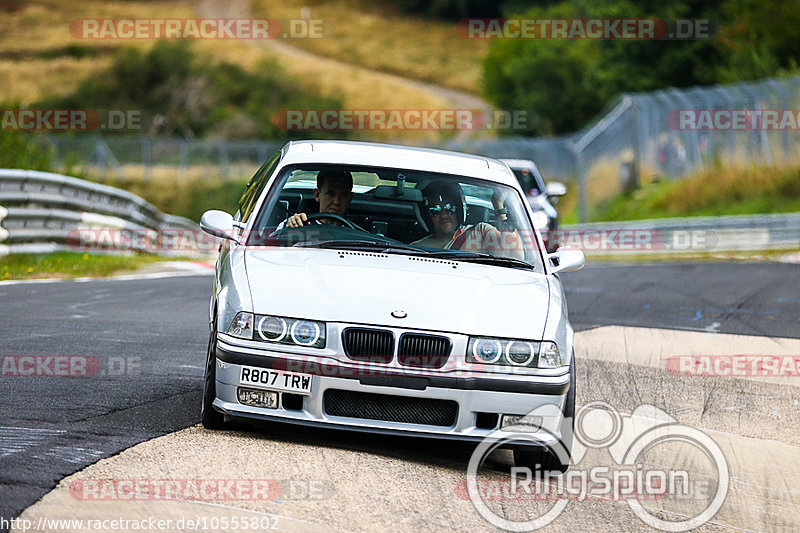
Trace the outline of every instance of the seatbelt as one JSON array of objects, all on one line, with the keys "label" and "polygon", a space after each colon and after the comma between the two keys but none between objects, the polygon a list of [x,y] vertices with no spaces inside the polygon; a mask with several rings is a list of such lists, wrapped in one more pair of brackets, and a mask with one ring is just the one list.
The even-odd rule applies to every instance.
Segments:
[{"label": "seatbelt", "polygon": [[452,242],[451,249],[461,250],[461,248],[464,244],[467,238],[468,230],[466,227]]}]

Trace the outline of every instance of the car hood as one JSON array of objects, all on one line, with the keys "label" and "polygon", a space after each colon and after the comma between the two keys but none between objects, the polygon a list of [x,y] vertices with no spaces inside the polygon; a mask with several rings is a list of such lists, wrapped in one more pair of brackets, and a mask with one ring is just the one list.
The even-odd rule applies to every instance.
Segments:
[{"label": "car hood", "polygon": [[[501,337],[540,338],[544,330],[549,300],[549,290],[546,276],[526,270],[393,254],[313,249],[247,250],[245,264],[255,313],[327,321],[379,325]],[[406,318],[396,319],[390,314],[396,310],[405,311]]]}]

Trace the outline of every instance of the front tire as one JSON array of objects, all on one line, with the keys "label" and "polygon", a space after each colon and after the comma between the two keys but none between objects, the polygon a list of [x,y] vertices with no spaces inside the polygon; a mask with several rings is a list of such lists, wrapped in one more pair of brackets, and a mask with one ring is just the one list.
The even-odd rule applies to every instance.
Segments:
[{"label": "front tire", "polygon": [[201,406],[201,418],[203,427],[207,429],[222,429],[225,425],[224,416],[213,408],[213,404],[216,394],[216,359],[215,355],[216,335],[216,324],[213,324],[209,340],[204,379],[202,403]]},{"label": "front tire", "polygon": [[570,385],[563,411],[563,416],[561,424],[561,439],[554,445],[546,449],[514,448],[514,462],[516,466],[524,466],[534,470],[565,473],[569,468],[571,460],[571,451],[573,442],[574,430],[576,387],[575,357],[573,352],[570,367]]}]

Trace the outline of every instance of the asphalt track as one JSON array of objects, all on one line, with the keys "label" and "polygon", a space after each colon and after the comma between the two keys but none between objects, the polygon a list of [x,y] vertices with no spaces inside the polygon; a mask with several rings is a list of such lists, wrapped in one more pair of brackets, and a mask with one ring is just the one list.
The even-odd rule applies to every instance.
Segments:
[{"label": "asphalt track", "polygon": [[[113,280],[0,285],[0,355],[86,356],[100,365],[93,377],[1,377],[0,382],[4,408],[0,412],[0,518],[15,517],[53,488],[62,478],[144,441],[194,425],[197,421],[207,329],[205,322],[211,279],[208,275],[170,278],[117,281]],[[577,331],[613,325],[800,338],[800,266],[774,263],[698,263],[694,264],[614,265],[590,265],[580,272],[564,274],[572,322]],[[452,465],[469,458],[466,450],[453,454],[448,448],[408,439],[366,438],[326,431],[298,432],[281,428],[271,435],[279,442],[320,446],[320,439],[334,451],[353,450],[375,454],[381,460]],[[592,398],[620,396],[621,404],[630,403],[632,385],[638,398],[658,405],[664,380],[642,371],[627,383],[624,392],[608,385],[614,378],[614,363],[599,363],[589,368],[579,368],[579,394],[592,387]],[[796,425],[778,430],[782,442],[798,443]],[[717,396],[739,398],[743,390],[717,391]],[[681,410],[693,423],[691,400]],[[760,423],[754,421],[749,432],[758,433]],[[662,407],[674,414],[675,408],[662,402]],[[791,403],[778,405],[778,410],[791,409]],[[677,377],[667,386],[681,386]],[[438,525],[458,529],[457,523]]]}]

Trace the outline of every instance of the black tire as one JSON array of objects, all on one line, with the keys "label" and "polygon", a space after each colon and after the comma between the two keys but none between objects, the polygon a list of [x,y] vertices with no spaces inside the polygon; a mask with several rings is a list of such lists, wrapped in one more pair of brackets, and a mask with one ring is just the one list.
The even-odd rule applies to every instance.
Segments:
[{"label": "black tire", "polygon": [[576,386],[575,358],[573,351],[570,367],[570,385],[563,411],[563,418],[561,428],[562,439],[557,442],[555,446],[546,449],[528,448],[514,448],[514,462],[516,466],[524,466],[534,470],[564,473],[569,469],[574,432]]},{"label": "black tire", "polygon": [[216,396],[216,359],[214,351],[216,342],[216,324],[213,324],[209,340],[204,379],[202,405],[201,406],[201,415],[202,425],[207,429],[222,429],[225,425],[224,416],[213,408],[213,402]]}]

